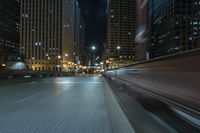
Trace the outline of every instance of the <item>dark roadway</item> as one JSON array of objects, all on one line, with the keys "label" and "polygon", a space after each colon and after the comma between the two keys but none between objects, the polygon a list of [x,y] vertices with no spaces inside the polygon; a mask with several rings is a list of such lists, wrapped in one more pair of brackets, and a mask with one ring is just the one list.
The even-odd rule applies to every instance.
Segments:
[{"label": "dark roadway", "polygon": [[17,80],[8,80],[0,81],[0,133],[134,133],[134,130],[127,119],[114,97],[109,85],[105,82],[103,78],[96,76],[98,77],[75,77],[57,78],[53,78],[39,79],[31,81],[31,79]]}]

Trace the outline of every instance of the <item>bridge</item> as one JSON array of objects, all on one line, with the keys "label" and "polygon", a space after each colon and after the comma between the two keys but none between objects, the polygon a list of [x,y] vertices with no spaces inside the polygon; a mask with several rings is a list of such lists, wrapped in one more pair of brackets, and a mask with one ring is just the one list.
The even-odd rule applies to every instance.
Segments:
[{"label": "bridge", "polygon": [[[30,72],[14,72],[23,75],[31,74],[36,75],[51,75],[38,78],[38,76],[30,78],[14,78],[6,79],[7,75],[0,80],[0,133],[59,133],[63,132],[72,133],[133,133],[137,132],[148,133],[178,133],[176,132],[186,133],[190,132],[195,133],[200,133],[200,76],[200,68],[200,50],[196,50],[183,53],[129,65],[124,67],[107,71],[101,75],[90,75],[74,76],[61,73]],[[1,77],[8,72],[2,72]]]}]

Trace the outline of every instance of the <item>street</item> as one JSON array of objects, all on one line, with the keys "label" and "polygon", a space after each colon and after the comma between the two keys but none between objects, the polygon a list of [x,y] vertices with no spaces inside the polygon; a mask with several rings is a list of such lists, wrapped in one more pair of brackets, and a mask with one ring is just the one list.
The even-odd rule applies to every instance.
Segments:
[{"label": "street", "polygon": [[30,80],[26,79],[24,82],[20,80],[8,80],[0,81],[0,98],[1,96],[0,105],[0,133],[134,133],[134,130],[127,119],[117,102],[110,87],[104,80],[101,76],[92,77],[91,75],[87,77],[74,77],[52,78],[47,78]]}]

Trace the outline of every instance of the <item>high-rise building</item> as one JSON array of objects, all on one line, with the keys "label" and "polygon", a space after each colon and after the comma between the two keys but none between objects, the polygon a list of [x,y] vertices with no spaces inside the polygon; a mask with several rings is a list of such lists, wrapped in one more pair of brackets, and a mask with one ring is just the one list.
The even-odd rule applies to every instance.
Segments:
[{"label": "high-rise building", "polygon": [[83,17],[81,14],[80,18],[79,33],[80,34],[79,37],[80,44],[79,42],[80,47],[79,45],[80,50],[80,52],[79,50],[80,56],[79,57],[81,62],[79,62],[83,65],[86,65],[85,58],[85,57],[87,54],[85,49],[86,47],[85,40],[86,42],[85,37],[86,39],[86,33],[85,35],[86,29],[85,22]]},{"label": "high-rise building", "polygon": [[81,16],[80,11],[80,9],[78,3],[79,2],[76,2],[75,7],[75,14],[74,19],[75,19],[74,23],[75,21],[74,28],[75,29],[74,36],[74,42],[75,42],[74,47],[75,51],[74,49],[75,54],[74,52],[75,56],[75,61],[73,62],[80,64],[80,14]]},{"label": "high-rise building", "polygon": [[106,43],[103,43],[103,44],[101,48],[101,63],[100,63],[102,68],[105,69],[107,69],[109,64],[108,65],[109,56],[108,47]]},{"label": "high-rise building", "polygon": [[136,49],[135,41],[136,23],[136,0],[109,0],[108,3],[108,8],[107,37],[107,41],[109,52],[110,63],[110,67],[112,67],[124,65],[132,63],[135,59]]},{"label": "high-rise building", "polygon": [[75,62],[78,64],[83,64],[83,62],[84,58],[83,60],[85,45],[85,23],[83,17],[81,13],[81,10],[79,6],[78,2],[76,2],[75,13],[75,22],[74,26],[75,32],[74,40],[75,44]]},{"label": "high-rise building", "polygon": [[153,58],[172,54],[194,49],[200,47],[200,14],[199,16],[200,10],[200,4],[199,0],[149,0],[148,5],[148,23],[149,21],[148,27],[148,31],[149,31],[148,35],[149,41],[148,50],[150,58]]},{"label": "high-rise building", "polygon": [[15,62],[13,61],[19,60],[20,56],[19,55],[19,40],[20,14],[20,5],[19,0],[1,0],[0,3],[0,68],[7,67],[11,67],[7,65],[11,65],[13,64],[9,62]]},{"label": "high-rise building", "polygon": [[66,70],[70,67],[75,64],[76,53],[75,49],[76,43],[76,10],[77,12],[76,0],[72,0],[68,1],[64,0],[21,0],[21,39],[20,37],[21,45],[21,53],[24,54],[28,65],[30,69],[34,70],[43,71],[57,71]]},{"label": "high-rise building", "polygon": [[74,10],[74,14],[75,12],[74,17],[74,63],[76,63],[78,65],[83,65],[84,59],[83,55],[84,57],[85,43],[85,23],[83,17],[81,13],[81,10],[79,6],[79,4],[76,0],[76,2]]}]

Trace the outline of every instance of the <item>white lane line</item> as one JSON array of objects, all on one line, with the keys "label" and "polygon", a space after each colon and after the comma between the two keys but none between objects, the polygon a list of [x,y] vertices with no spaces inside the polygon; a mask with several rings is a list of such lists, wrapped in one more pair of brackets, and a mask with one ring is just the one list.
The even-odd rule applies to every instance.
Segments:
[{"label": "white lane line", "polygon": [[40,82],[43,83],[47,84],[51,83],[62,84],[66,84],[64,83],[69,84],[101,84],[103,82],[72,82],[63,81],[59,82]]},{"label": "white lane line", "polygon": [[37,96],[43,93],[38,93],[33,95],[32,95],[19,100],[15,102],[16,104],[19,103],[23,102]]},{"label": "white lane line", "polygon": [[0,86],[0,90],[1,90],[13,87],[17,87],[25,85],[26,84],[19,84],[17,85],[4,86]]},{"label": "white lane line", "polygon": [[0,90],[1,90],[14,87],[18,87],[30,84],[34,84],[38,82],[33,81],[31,82],[26,83],[22,82],[21,84],[17,84],[8,86],[0,86]]}]

